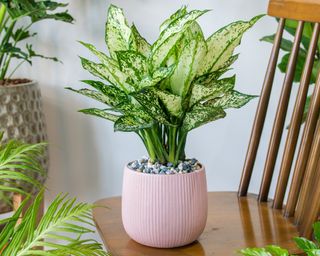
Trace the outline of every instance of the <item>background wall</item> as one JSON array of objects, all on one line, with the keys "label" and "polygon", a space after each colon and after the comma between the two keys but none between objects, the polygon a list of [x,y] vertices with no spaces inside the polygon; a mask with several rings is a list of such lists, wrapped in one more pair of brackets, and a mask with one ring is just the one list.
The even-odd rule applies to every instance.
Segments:
[{"label": "background wall", "polygon": [[[46,21],[38,24],[33,29],[40,32],[34,43],[39,52],[59,57],[64,63],[60,64],[37,59],[31,67],[24,67],[18,72],[18,76],[36,79],[41,84],[49,134],[50,150],[50,177],[47,185],[49,189],[47,200],[49,200],[60,191],[68,192],[82,200],[92,202],[103,197],[120,195],[121,189],[123,166],[129,161],[146,154],[142,144],[134,133],[114,133],[111,122],[77,113],[79,109],[96,106],[98,103],[65,90],[64,87],[69,86],[76,88],[82,87],[79,80],[91,78],[90,74],[82,70],[78,56],[92,57],[76,40],[81,40],[95,44],[99,49],[106,50],[104,42],[104,28],[107,6],[112,2],[103,0],[70,0],[70,11],[76,19],[75,25]],[[256,107],[258,102],[257,98],[241,109],[228,111],[227,117],[191,132],[187,146],[187,154],[191,157],[196,157],[206,165],[209,190],[237,190]],[[228,23],[240,19],[247,19],[267,11],[267,0],[201,0],[195,1],[161,0],[113,0],[113,4],[123,7],[129,21],[134,22],[142,34],[152,43],[158,35],[158,27],[166,17],[184,4],[188,5],[190,9],[213,9],[199,20],[206,36]],[[273,18],[265,17],[243,37],[242,45],[236,50],[242,54],[234,67],[233,73],[237,73],[236,88],[241,91],[258,95],[261,89],[270,51],[271,45],[258,41],[261,37],[275,32],[277,24]],[[283,76],[278,73],[273,92],[273,97],[267,119],[267,124],[259,151],[252,184],[250,191],[257,191],[260,180],[268,142],[266,138],[269,136]]]}]

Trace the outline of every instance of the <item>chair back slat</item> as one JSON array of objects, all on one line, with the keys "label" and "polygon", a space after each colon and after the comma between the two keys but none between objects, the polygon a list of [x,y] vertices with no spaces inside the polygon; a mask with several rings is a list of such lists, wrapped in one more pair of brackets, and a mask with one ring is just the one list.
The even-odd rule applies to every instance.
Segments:
[{"label": "chair back slat", "polygon": [[301,215],[299,220],[300,231],[302,235],[307,237],[311,237],[312,233],[312,226],[315,221],[320,213],[320,174],[319,176],[320,170],[320,119],[317,126],[317,130],[311,153],[308,164],[307,172],[311,174],[311,179],[306,181],[310,186],[305,188],[308,193],[306,197],[301,200],[303,208],[301,208]]},{"label": "chair back slat", "polygon": [[270,0],[269,4],[268,13],[270,16],[279,17],[290,19],[307,21],[312,22],[320,22],[320,9],[319,0]]},{"label": "chair back slat", "polygon": [[264,124],[268,106],[276,68],[280,49],[281,41],[284,29],[285,19],[280,19],[271,54],[266,74],[262,88],[261,96],[260,97],[255,118],[251,135],[248,149],[240,183],[238,195],[241,196],[246,196],[251,178],[255,160],[259,145]]},{"label": "chair back slat", "polygon": [[[273,127],[270,141],[262,179],[259,195],[259,201],[267,201],[269,193],[271,183],[273,175],[281,140],[282,135],[284,127],[286,115],[288,107],[295,70],[296,69],[297,57],[299,52],[301,40],[302,35],[304,26],[304,22],[300,21],[297,28],[291,53],[289,59],[282,89],[277,110]],[[285,184],[281,184],[281,187]]]},{"label": "chair back slat", "polygon": [[310,196],[312,193],[313,182],[317,176],[320,176],[319,174],[319,170],[316,170],[315,167],[317,159],[319,159],[320,149],[318,144],[320,143],[320,142],[316,140],[319,140],[320,128],[320,121],[318,121],[317,130],[317,135],[314,140],[313,144],[312,149],[308,163],[306,167],[305,176],[302,184],[301,191],[299,196],[299,200],[297,203],[295,215],[295,222],[298,224],[302,222],[303,217],[305,217],[304,210],[305,212],[306,206],[306,201]]},{"label": "chair back slat", "polygon": [[[320,73],[313,90],[305,125],[301,125],[312,75],[315,69],[314,62],[318,50],[320,30],[320,0],[269,0],[269,7],[268,14],[279,18],[279,23],[272,50],[258,105],[239,187],[238,195],[243,197],[247,195],[260,142],[270,99],[283,34],[285,27],[286,19],[294,19],[298,21],[294,39],[277,108],[270,139],[258,197],[259,202],[267,201],[272,181],[277,178],[273,208],[280,209],[284,208],[284,217],[293,217],[301,233],[310,238],[312,230],[312,224],[320,214],[320,122],[319,118],[320,112]],[[283,138],[285,122],[292,92],[292,86],[295,76],[297,60],[302,43],[305,22],[312,22],[311,26],[313,30],[309,48],[304,60],[304,66],[293,110],[290,114],[291,120],[286,138],[284,151],[280,153],[279,149]],[[277,161],[281,163],[278,177],[273,177]],[[292,180],[288,180],[293,170]],[[287,191],[288,199],[284,201]],[[302,45],[306,48],[305,41]]]},{"label": "chair back slat", "polygon": [[[280,169],[278,181],[275,194],[274,203],[274,208],[278,209],[282,208],[283,203],[292,165],[294,158],[295,151],[297,144],[302,120],[311,77],[315,56],[316,51],[318,43],[319,33],[320,28],[319,23],[316,23],[314,28],[305,63],[304,69],[302,75],[298,93],[295,104],[289,128],[283,155]],[[300,187],[303,175],[303,171],[299,169],[294,175],[290,191],[290,199],[287,200],[286,214],[290,213],[289,212],[289,207],[292,208],[294,203],[296,203],[296,199],[299,193],[299,187]],[[295,212],[290,209],[291,215]]]}]

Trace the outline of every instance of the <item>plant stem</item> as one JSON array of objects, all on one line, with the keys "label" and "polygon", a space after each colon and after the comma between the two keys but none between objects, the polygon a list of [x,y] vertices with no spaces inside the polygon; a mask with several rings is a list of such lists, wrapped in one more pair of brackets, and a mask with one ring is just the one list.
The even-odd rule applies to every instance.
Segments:
[{"label": "plant stem", "polygon": [[182,132],[180,129],[179,134],[179,140],[177,149],[175,157],[174,165],[176,165],[177,164],[179,160],[184,160],[185,156],[184,150],[186,142],[187,134],[188,133]]},{"label": "plant stem", "polygon": [[169,154],[169,162],[173,163],[175,162],[176,146],[177,128],[175,127],[169,127],[168,132],[168,136]]}]

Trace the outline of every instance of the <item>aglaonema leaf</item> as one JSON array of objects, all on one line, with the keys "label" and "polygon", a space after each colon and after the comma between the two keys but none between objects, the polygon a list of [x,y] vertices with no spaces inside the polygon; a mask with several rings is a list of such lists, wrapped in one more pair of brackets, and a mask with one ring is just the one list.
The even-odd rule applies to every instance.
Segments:
[{"label": "aglaonema leaf", "polygon": [[221,79],[221,80],[212,81],[211,83],[204,85],[199,84],[195,84],[193,87],[189,105],[192,106],[197,103],[201,101],[205,101],[214,99],[215,98],[222,97],[225,93],[230,91],[234,88],[235,82],[235,76],[233,76],[233,77]]},{"label": "aglaonema leaf", "polygon": [[182,127],[183,131],[188,132],[198,127],[208,123],[225,117],[227,115],[221,107],[207,106],[203,105],[199,103],[193,107],[191,111],[186,114]]},{"label": "aglaonema leaf", "polygon": [[134,132],[138,131],[142,129],[149,128],[153,125],[153,122],[142,122],[136,119],[135,117],[131,116],[122,116],[122,117],[118,119],[115,123],[114,128],[115,131],[130,132]]},{"label": "aglaonema leaf", "polygon": [[93,75],[109,82],[113,85],[118,87],[122,89],[123,91],[128,92],[134,91],[134,89],[131,85],[126,82],[128,78],[128,76],[124,73],[117,67],[111,64],[112,65],[107,65],[96,63],[84,58],[80,57],[83,68],[90,72]]},{"label": "aglaonema leaf", "polygon": [[129,48],[129,43],[131,32],[131,30],[125,17],[124,18],[123,10],[113,5],[110,5],[108,12],[106,25],[105,38],[110,54],[112,58],[116,59],[116,51],[121,51],[128,50]]},{"label": "aglaonema leaf", "polygon": [[242,37],[244,33],[254,25],[263,15],[260,15],[255,17],[249,21],[240,21],[232,23],[214,33],[214,34],[207,39],[208,52],[203,61],[202,67],[199,69],[198,74],[199,76],[219,69],[233,54],[234,50],[240,43]]},{"label": "aglaonema leaf", "polygon": [[209,10],[202,11],[194,10],[176,19],[167,26],[165,30],[162,31],[157,41],[152,45],[152,49],[151,60],[154,68],[158,68],[167,58],[171,50],[175,45],[179,39],[183,36],[183,34],[190,25],[199,17]]},{"label": "aglaonema leaf", "polygon": [[113,122],[116,122],[121,116],[116,115],[108,112],[105,110],[103,110],[95,108],[91,108],[87,109],[83,109],[78,111],[80,112],[89,115],[96,116],[101,118],[106,119]]},{"label": "aglaonema leaf", "polygon": [[148,74],[148,66],[146,57],[139,53],[134,51],[117,51],[116,53],[119,64],[121,71],[125,73],[128,77],[128,79],[132,79],[134,84],[135,84],[141,80],[142,78]]},{"label": "aglaonema leaf", "polygon": [[183,98],[184,99],[187,95],[189,91],[191,85],[193,81],[197,74],[197,71],[201,64],[203,59],[207,52],[207,46],[202,33],[201,29],[197,23],[194,23],[194,26],[190,26],[190,27],[186,32],[184,36],[184,45],[181,45],[183,48],[181,53],[178,57],[177,65],[173,74],[170,78],[170,90],[175,94]]},{"label": "aglaonema leaf", "polygon": [[138,85],[139,89],[143,89],[143,88],[156,86],[158,84],[163,80],[171,76],[176,66],[172,65],[168,67],[161,67],[157,69],[150,75],[148,75],[141,80]]},{"label": "aglaonema leaf", "polygon": [[244,94],[234,90],[231,91],[226,93],[221,97],[216,99],[214,99],[209,101],[204,104],[207,104],[212,105],[216,107],[220,107],[224,109],[233,108],[239,108],[243,106],[249,102],[251,100],[257,97],[258,96]]},{"label": "aglaonema leaf", "polygon": [[154,91],[157,95],[167,110],[172,116],[179,117],[182,113],[182,101],[181,97],[175,95],[169,92],[168,91],[155,89]]},{"label": "aglaonema leaf", "polygon": [[142,37],[138,31],[135,25],[132,25],[131,28],[131,35],[129,41],[129,49],[132,50],[136,51],[145,56],[145,57],[149,57],[151,50],[151,46],[147,41],[147,40]]},{"label": "aglaonema leaf", "polygon": [[161,105],[160,100],[158,96],[152,89],[147,89],[147,88],[137,92],[131,94],[141,105],[148,114],[155,120],[160,123],[170,125],[169,117],[167,115],[164,111]]},{"label": "aglaonema leaf", "polygon": [[160,25],[160,32],[164,31],[172,22],[181,17],[187,14],[187,10],[186,6],[183,6],[174,13]]}]

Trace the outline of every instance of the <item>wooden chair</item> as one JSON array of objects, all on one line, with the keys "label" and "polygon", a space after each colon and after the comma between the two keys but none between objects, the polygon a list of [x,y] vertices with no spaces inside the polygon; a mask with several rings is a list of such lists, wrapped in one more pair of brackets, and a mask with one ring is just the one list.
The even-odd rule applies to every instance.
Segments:
[{"label": "wooden chair", "polygon": [[[280,18],[278,29],[276,35],[259,102],[238,192],[212,192],[208,193],[209,204],[207,225],[204,232],[197,242],[185,247],[170,249],[156,249],[137,244],[128,237],[124,230],[121,220],[121,197],[104,199],[97,202],[97,205],[107,205],[109,209],[98,208],[94,209],[94,219],[101,236],[106,246],[114,256],[157,255],[183,256],[192,255],[233,255],[236,250],[247,247],[265,246],[271,244],[275,244],[286,248],[292,253],[297,253],[296,247],[291,238],[301,235],[311,238],[312,232],[312,223],[319,217],[320,209],[320,74],[314,89],[309,111],[305,126],[300,126],[309,86],[311,73],[320,30],[320,0],[270,0],[268,14]],[[284,80],[264,168],[259,195],[248,195],[248,189],[264,124],[270,98],[286,18],[299,20],[293,46]],[[315,23],[313,33],[296,100],[291,93],[295,68],[304,25],[306,21]],[[283,154],[278,151],[283,134],[289,99],[295,99],[295,104]],[[268,200],[272,178],[277,178],[277,183],[274,200]],[[278,177],[273,177],[275,165],[277,159],[282,161]],[[298,138],[301,127],[303,127],[301,142]],[[292,168],[294,173],[290,183],[289,179]],[[294,156],[296,151],[298,155],[296,161]],[[288,190],[288,200],[284,200]]]}]

